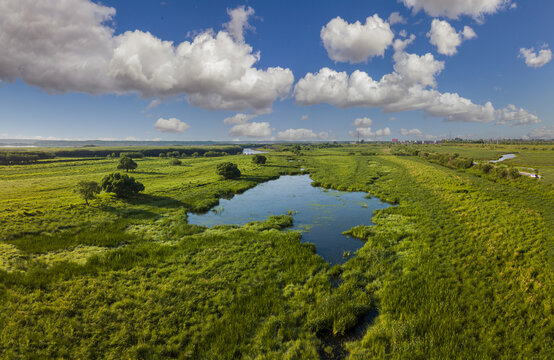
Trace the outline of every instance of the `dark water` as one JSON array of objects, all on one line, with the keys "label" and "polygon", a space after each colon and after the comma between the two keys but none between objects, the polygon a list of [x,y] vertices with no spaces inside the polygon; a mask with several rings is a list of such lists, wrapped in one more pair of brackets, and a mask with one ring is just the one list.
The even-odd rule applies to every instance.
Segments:
[{"label": "dark water", "polygon": [[331,264],[343,263],[348,259],[343,257],[343,251],[350,251],[353,256],[355,251],[363,246],[363,241],[342,235],[342,232],[356,225],[372,225],[371,218],[374,210],[386,208],[390,205],[375,198],[365,198],[366,193],[360,192],[344,192],[311,187],[311,180],[307,174],[298,176],[281,176],[279,179],[260,184],[253,188],[228,200],[220,199],[220,204],[205,214],[188,214],[188,223],[209,226],[225,224],[237,224],[242,225],[251,221],[265,220],[268,216],[286,214],[289,210],[293,211],[294,223],[293,230],[303,230],[302,241],[314,243],[318,254]]}]

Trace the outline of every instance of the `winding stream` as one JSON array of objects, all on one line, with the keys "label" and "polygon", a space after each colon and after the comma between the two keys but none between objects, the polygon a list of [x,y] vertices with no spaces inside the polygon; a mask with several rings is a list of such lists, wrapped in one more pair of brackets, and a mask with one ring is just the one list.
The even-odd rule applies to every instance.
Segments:
[{"label": "winding stream", "polygon": [[514,158],[517,156],[514,154],[503,154],[499,159],[495,160],[489,160],[489,162],[494,163],[502,162],[502,161]]}]

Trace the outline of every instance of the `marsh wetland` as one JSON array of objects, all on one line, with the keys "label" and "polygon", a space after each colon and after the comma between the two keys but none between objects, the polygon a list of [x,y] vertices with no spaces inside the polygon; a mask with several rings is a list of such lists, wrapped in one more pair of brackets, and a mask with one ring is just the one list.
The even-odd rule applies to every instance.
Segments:
[{"label": "marsh wetland", "polygon": [[[261,149],[268,161],[257,164],[237,146],[187,147],[172,148],[8,149],[21,164],[0,165],[0,358],[267,359],[389,359],[550,358],[554,353],[554,217],[553,163],[554,145],[446,144],[439,145],[343,144],[276,145]],[[122,156],[132,156],[137,167],[126,172],[145,188],[128,197],[102,190],[86,202],[73,190],[79,181],[100,182],[116,170]],[[536,167],[544,179],[516,176],[511,166]],[[226,179],[216,171],[225,163],[236,164],[241,176]],[[483,165],[509,152],[518,155],[499,164]]]}]

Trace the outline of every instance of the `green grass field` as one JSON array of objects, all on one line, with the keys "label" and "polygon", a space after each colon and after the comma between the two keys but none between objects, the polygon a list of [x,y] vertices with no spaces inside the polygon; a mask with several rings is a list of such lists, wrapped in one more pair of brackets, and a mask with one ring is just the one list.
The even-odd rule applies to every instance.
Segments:
[{"label": "green grass field", "polygon": [[[522,177],[512,180],[491,177],[474,168],[459,170],[433,163],[417,156],[394,156],[389,145],[366,145],[325,148],[305,147],[295,156],[284,147],[269,154],[267,165],[253,165],[248,156],[237,155],[211,158],[184,158],[182,166],[170,166],[169,159],[149,158],[136,159],[138,169],[129,173],[146,186],[144,194],[123,201],[103,192],[88,206],[72,191],[79,180],[99,180],[116,168],[118,159],[55,158],[28,165],[0,166],[0,358],[219,359],[544,359],[554,357],[554,160],[553,145],[496,145],[468,144],[416,145],[425,151],[449,153],[481,160],[494,159],[507,152],[518,155],[508,163],[514,166],[538,168],[543,180]],[[243,226],[221,226],[208,229],[187,224],[186,211],[206,211],[221,199],[283,174],[299,174],[304,167],[318,186],[353,191],[363,191],[397,205],[376,212],[373,226],[357,226],[348,233],[367,242],[347,263],[331,267],[313,252],[313,247],[300,241],[300,233],[281,231],[291,223],[291,216],[281,216]],[[216,164],[227,160],[237,163],[243,175],[239,180],[222,180],[215,172]]]}]

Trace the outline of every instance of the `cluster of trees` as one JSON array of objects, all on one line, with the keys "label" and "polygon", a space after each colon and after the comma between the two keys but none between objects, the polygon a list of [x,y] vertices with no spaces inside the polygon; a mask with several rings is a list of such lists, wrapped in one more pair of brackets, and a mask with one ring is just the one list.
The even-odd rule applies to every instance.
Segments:
[{"label": "cluster of trees", "polygon": [[34,163],[41,159],[46,159],[51,158],[54,156],[48,153],[42,152],[0,152],[0,165],[20,165]]},{"label": "cluster of trees", "polygon": [[85,200],[86,205],[89,205],[88,201],[94,199],[102,190],[108,193],[114,193],[119,198],[128,198],[138,194],[145,189],[144,185],[126,174],[112,173],[103,178],[100,185],[94,181],[81,181],[76,184],[75,192],[81,196],[81,198]]},{"label": "cluster of trees", "polygon": [[226,152],[220,151],[209,151],[205,153],[204,152],[204,157],[218,157],[228,155]]},{"label": "cluster of trees", "polygon": [[[473,159],[474,158],[461,157],[457,154],[439,153],[425,152],[413,147],[405,146],[399,146],[390,151],[392,154],[400,156],[418,156],[447,167],[457,169],[467,169],[475,166],[476,164]],[[513,167],[504,166],[495,166],[489,163],[479,164],[475,167],[486,174],[501,178],[512,180],[519,178],[521,175],[517,169]]]},{"label": "cluster of trees", "polygon": [[229,162],[224,162],[222,163],[221,163],[216,166],[216,170],[217,174],[221,176],[225,179],[236,179],[240,178],[241,174],[241,173],[236,164]]},{"label": "cluster of trees", "polygon": [[[161,152],[158,156],[161,158],[166,157],[180,158],[191,157],[199,157],[201,156],[199,152],[188,153],[186,152],[181,152],[174,150],[176,151],[172,151],[165,153]],[[218,157],[222,156],[231,155],[227,152],[223,151],[217,151],[212,150],[204,152],[202,156],[207,157]]]},{"label": "cluster of trees", "polygon": [[457,169],[465,169],[469,168],[473,166],[474,162],[473,158],[461,157],[457,154],[425,152],[411,146],[406,146],[402,145],[400,146],[396,146],[391,149],[391,154],[398,156],[418,156],[423,158],[431,162],[437,163],[444,166]]},{"label": "cluster of trees", "polygon": [[419,152],[419,156],[428,160],[442,165],[447,167],[459,169],[465,169],[469,168],[473,166],[474,162],[473,158],[460,157],[458,154],[437,153]]},{"label": "cluster of trees", "polygon": [[498,178],[510,179],[511,180],[521,177],[521,175],[517,169],[513,167],[501,166],[495,166],[489,163],[479,164],[477,168],[486,174],[494,176]]},{"label": "cluster of trees", "polygon": [[[121,174],[117,172],[108,175],[103,178],[101,184],[94,181],[80,181],[75,188],[75,192],[79,194],[85,201],[88,206],[88,201],[93,199],[103,190],[109,193],[114,193],[119,198],[126,198],[137,194],[145,189],[144,185],[126,174]],[[127,171],[136,169],[138,165],[130,156],[122,156],[116,169],[122,169]]]},{"label": "cluster of trees", "polygon": [[226,147],[208,149],[204,148],[169,149],[146,149],[139,151],[115,151],[107,149],[79,149],[43,151],[37,151],[33,152],[27,151],[19,151],[15,152],[11,151],[0,151],[0,165],[20,165],[34,163],[39,160],[44,159],[50,159],[56,157],[95,157],[120,158],[127,157],[133,159],[148,157],[174,157],[178,158],[189,157],[215,157],[241,154],[243,148],[240,146],[224,146]]},{"label": "cluster of trees", "polygon": [[48,153],[52,156],[63,157],[113,157],[126,156],[134,158],[149,157],[157,157],[161,154],[173,153],[173,154],[177,153],[177,157],[190,156],[203,156],[208,152],[212,151],[227,155],[237,155],[242,153],[243,147],[238,145],[228,146],[223,145],[220,147],[212,147],[208,148],[204,147],[163,148],[148,148],[140,149],[140,151],[133,151],[110,149],[97,149],[87,148],[73,149],[53,150]]},{"label": "cluster of trees", "polygon": [[267,159],[265,156],[258,154],[254,154],[252,158],[252,163],[262,165],[266,163]]},{"label": "cluster of trees", "polygon": [[123,152],[119,154],[119,156],[120,158],[127,157],[134,159],[132,158],[143,158],[144,156],[145,155],[141,152]]},{"label": "cluster of trees", "polygon": [[125,198],[130,197],[137,194],[145,189],[144,185],[126,174],[115,173],[111,173],[103,178],[101,184],[102,190],[103,190],[109,193],[114,193],[117,197],[121,198]]}]

